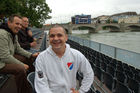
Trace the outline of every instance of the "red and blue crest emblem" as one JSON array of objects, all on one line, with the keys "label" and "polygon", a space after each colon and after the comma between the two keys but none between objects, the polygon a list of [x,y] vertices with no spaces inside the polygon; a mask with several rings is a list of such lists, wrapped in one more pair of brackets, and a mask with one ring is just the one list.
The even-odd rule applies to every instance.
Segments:
[{"label": "red and blue crest emblem", "polygon": [[67,65],[70,71],[71,70],[73,69],[73,63],[72,62],[68,62]]}]

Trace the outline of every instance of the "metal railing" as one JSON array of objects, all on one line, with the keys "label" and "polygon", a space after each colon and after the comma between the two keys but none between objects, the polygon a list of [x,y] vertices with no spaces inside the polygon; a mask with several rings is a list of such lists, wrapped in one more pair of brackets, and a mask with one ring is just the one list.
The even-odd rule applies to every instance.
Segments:
[{"label": "metal railing", "polygon": [[119,48],[104,44],[93,41],[88,40],[84,39],[74,36],[69,35],[69,39],[74,41],[80,44],[91,48],[95,50],[111,57],[126,63],[135,67],[139,69],[140,69],[140,53],[138,53],[127,50]]},{"label": "metal railing", "polygon": [[46,49],[47,47],[47,35],[44,31],[44,36],[40,47],[40,51],[42,51]]}]

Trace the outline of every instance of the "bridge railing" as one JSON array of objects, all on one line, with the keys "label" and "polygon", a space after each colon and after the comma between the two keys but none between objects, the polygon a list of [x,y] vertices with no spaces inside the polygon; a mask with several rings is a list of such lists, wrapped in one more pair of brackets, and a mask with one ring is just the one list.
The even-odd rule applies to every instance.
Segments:
[{"label": "bridge railing", "polygon": [[138,53],[134,52],[119,48],[104,44],[93,41],[88,40],[73,36],[70,36],[69,34],[69,39],[74,41],[80,44],[91,48],[102,53],[111,57],[119,60],[124,62],[137,68],[140,69],[140,53]]}]

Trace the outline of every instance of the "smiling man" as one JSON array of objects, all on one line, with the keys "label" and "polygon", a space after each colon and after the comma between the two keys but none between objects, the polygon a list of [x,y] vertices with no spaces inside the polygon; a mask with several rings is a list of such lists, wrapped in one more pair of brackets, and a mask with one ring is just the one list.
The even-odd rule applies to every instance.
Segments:
[{"label": "smiling man", "polygon": [[21,47],[28,51],[32,53],[36,52],[35,48],[34,50],[33,48],[37,45],[36,40],[34,37],[33,39],[32,32],[29,28],[28,25],[29,25],[29,21],[27,17],[22,17],[22,27],[18,34],[18,41]]},{"label": "smiling man", "polygon": [[[25,49],[21,48],[18,42],[17,35],[19,31],[21,28],[21,23],[22,21],[20,16],[16,15],[13,15],[9,17],[8,22],[7,24],[2,24],[0,27],[0,74],[13,74],[15,77],[15,79],[17,87],[17,92],[20,93],[31,93],[30,88],[28,82],[26,78],[26,70],[34,70],[32,63],[33,61],[28,58],[37,57],[38,53],[33,54],[24,50]],[[16,54],[18,55],[15,55]]]},{"label": "smiling man", "polygon": [[[66,42],[68,39],[68,37],[64,28],[58,25],[56,25],[50,29],[49,34],[49,40],[50,46],[37,57],[36,62],[35,82],[35,89],[37,93],[85,93],[89,90],[91,85],[93,82],[94,74],[92,69],[88,61],[82,53],[74,49],[70,48],[70,47]],[[83,77],[82,83],[79,90],[76,89],[76,74],[78,71],[82,73],[83,73],[84,79]]]}]

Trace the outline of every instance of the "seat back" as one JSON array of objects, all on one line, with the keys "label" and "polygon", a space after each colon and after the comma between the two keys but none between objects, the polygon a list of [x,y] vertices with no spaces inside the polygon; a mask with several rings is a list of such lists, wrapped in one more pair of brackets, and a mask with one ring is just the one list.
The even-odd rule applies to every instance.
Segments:
[{"label": "seat back", "polygon": [[111,92],[114,86],[114,81],[112,75],[107,72],[104,72],[103,75],[103,80],[104,84],[108,87],[109,90],[110,88]]},{"label": "seat back", "polygon": [[113,76],[114,78],[115,70],[112,66],[107,66],[106,71],[107,72]]},{"label": "seat back", "polygon": [[0,74],[0,88],[5,84],[8,79],[9,78],[7,74]]},{"label": "seat back", "polygon": [[124,83],[125,85],[127,78],[126,76],[125,73],[118,71],[116,71],[115,76],[116,79],[122,83]]},{"label": "seat back", "polygon": [[35,73],[36,72],[32,72],[28,74],[27,79],[30,84],[31,84],[33,91],[33,93],[37,93],[35,91],[34,85]]},{"label": "seat back", "polygon": [[101,65],[101,69],[105,71],[106,71],[107,64],[105,62],[101,62],[100,65]]},{"label": "seat back", "polygon": [[116,83],[115,88],[112,93],[131,93],[131,90],[125,85],[117,80],[116,79]]},{"label": "seat back", "polygon": [[136,93],[140,93],[140,86],[139,82],[131,78],[129,78],[128,83],[128,87],[133,91]]},{"label": "seat back", "polygon": [[95,69],[95,76],[97,76],[97,77],[101,82],[102,78],[102,71],[100,67],[96,66]]}]

